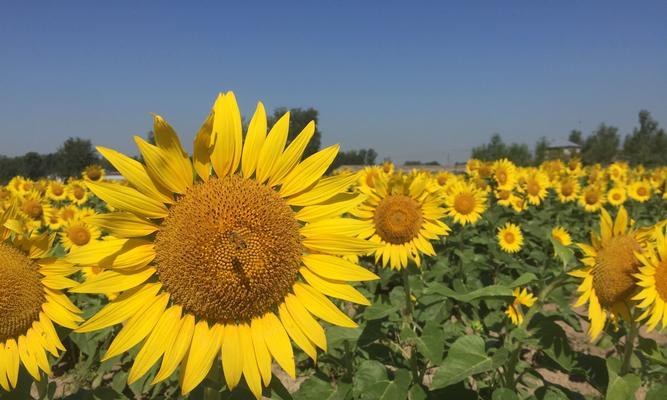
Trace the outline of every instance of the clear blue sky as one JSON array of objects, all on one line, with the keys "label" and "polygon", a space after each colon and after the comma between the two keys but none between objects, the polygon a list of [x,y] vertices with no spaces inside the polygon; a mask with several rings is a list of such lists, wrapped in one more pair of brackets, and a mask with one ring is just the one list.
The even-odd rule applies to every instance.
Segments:
[{"label": "clear blue sky", "polygon": [[301,2],[108,2],[72,1],[54,2],[4,1],[0,3],[0,153],[15,155],[30,151],[51,152],[68,136],[91,138],[93,142],[136,155],[131,135],[144,135],[151,127],[150,111],[164,115],[189,145],[218,91],[235,90],[244,115],[251,114],[259,99],[270,109],[281,106],[315,107],[320,111],[324,145],[339,141],[344,149],[374,147],[383,158],[450,161],[467,159],[471,147],[486,141],[493,132],[500,132],[507,141],[535,142],[540,136],[564,139],[573,127],[588,133],[602,121],[619,127],[624,134],[635,126],[639,109],[648,109],[662,125],[667,125],[667,2],[558,1],[418,2],[357,1]]}]

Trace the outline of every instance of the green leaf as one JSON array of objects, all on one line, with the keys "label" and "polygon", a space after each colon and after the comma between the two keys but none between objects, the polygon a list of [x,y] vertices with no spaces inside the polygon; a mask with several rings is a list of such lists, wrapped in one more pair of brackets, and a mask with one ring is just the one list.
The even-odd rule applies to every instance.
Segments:
[{"label": "green leaf", "polygon": [[652,387],[648,392],[646,396],[646,400],[662,400],[667,399],[667,385],[657,385],[659,386]]},{"label": "green leaf", "polygon": [[509,389],[505,388],[501,388],[495,390],[492,395],[492,400],[519,400],[519,398],[517,394],[513,391]]},{"label": "green leaf", "polygon": [[538,279],[536,275],[530,272],[526,272],[519,276],[519,277],[509,284],[509,287],[514,288],[518,287],[522,287]]},{"label": "green leaf", "polygon": [[491,357],[486,353],[484,340],[480,336],[471,335],[461,337],[453,343],[444,361],[440,366],[433,379],[432,385],[432,389],[442,388],[456,383],[461,381],[472,375],[477,374],[491,370],[504,362],[507,356],[507,352],[499,352],[497,356]]},{"label": "green leaf", "polygon": [[621,364],[620,360],[613,358],[607,359],[607,366],[609,377],[609,382],[606,394],[606,400],[623,400],[635,398],[635,393],[641,385],[641,378],[633,374],[627,374],[621,377],[618,373]]},{"label": "green leaf", "polygon": [[332,386],[330,383],[314,376],[312,376],[302,383],[298,391],[293,394],[293,400],[343,400],[349,391],[349,385],[340,385],[336,387]]},{"label": "green leaf", "polygon": [[365,391],[378,382],[388,380],[387,370],[380,362],[372,360],[367,360],[362,362],[355,373],[353,380],[353,391],[358,396]]},{"label": "green leaf", "polygon": [[377,400],[404,400],[408,395],[408,390],[411,378],[410,372],[405,370],[397,370],[393,380],[384,380],[377,382],[369,387],[368,389],[360,393],[360,399]]},{"label": "green leaf", "polygon": [[556,240],[552,237],[549,231],[549,239],[553,245],[555,256],[561,260],[563,264],[563,266],[567,268],[573,264],[575,260],[575,256],[574,251],[570,248],[561,244],[558,240]]},{"label": "green leaf", "polygon": [[398,311],[398,307],[387,304],[379,303],[374,303],[371,307],[367,307],[363,313],[364,318],[367,320],[376,320],[385,318],[393,313]]}]

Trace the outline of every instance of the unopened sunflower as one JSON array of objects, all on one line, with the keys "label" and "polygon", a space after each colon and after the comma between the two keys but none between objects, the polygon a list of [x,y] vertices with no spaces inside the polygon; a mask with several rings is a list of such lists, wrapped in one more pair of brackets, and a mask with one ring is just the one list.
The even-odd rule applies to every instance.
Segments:
[{"label": "unopened sunflower", "polygon": [[353,213],[368,224],[365,230],[369,235],[371,241],[378,244],[375,254],[376,261],[382,260],[383,267],[389,266],[393,269],[404,269],[412,259],[419,267],[421,261],[421,254],[431,256],[436,254],[430,242],[448,234],[451,229],[439,219],[444,218],[444,210],[441,206],[442,201],[437,192],[429,191],[431,177],[427,174],[409,175],[395,173],[389,178],[382,181],[369,195],[366,201],[357,208]]},{"label": "unopened sunflower", "polygon": [[233,92],[219,95],[210,114],[195,138],[193,160],[186,154],[175,131],[159,116],[154,117],[155,146],[135,136],[144,164],[107,148],[98,149],[128,181],[130,186],[91,182],[86,184],[93,193],[119,211],[86,219],[115,237],[90,243],[83,252],[73,249],[66,259],[91,266],[98,262],[105,270],[72,291],[84,293],[120,292],[118,296],[77,330],[87,332],[125,323],[103,356],[104,361],[117,356],[141,344],[127,380],[135,382],[162,360],[153,384],[165,380],[181,365],[180,380],[181,392],[187,394],[200,384],[220,355],[227,387],[235,388],[242,376],[257,399],[272,379],[272,358],[292,377],[296,376],[292,340],[315,361],[318,349],[327,350],[326,333],[316,318],[344,327],[357,327],[327,296],[366,305],[370,302],[347,281],[373,280],[377,276],[341,257],[369,253],[377,246],[358,237],[366,223],[341,216],[364,200],[364,195],[344,193],[357,177],[346,175],[322,178],[340,149],[335,145],[322,150],[301,161],[302,155],[316,128],[312,122],[287,146],[289,112],[279,119],[267,135],[267,118],[260,102],[243,139],[241,116]]},{"label": "unopened sunflower", "polygon": [[503,227],[499,228],[497,235],[498,241],[500,246],[502,250],[508,253],[515,253],[521,250],[524,241],[522,233],[519,226],[508,222]]},{"label": "unopened sunflower", "polygon": [[594,341],[601,333],[609,316],[614,318],[621,317],[626,319],[630,318],[630,299],[637,288],[633,274],[638,273],[641,263],[635,254],[642,253],[647,241],[646,237],[633,228],[625,208],[621,207],[614,221],[607,211],[603,208],[600,215],[600,233],[591,232],[592,244],[577,243],[583,254],[582,262],[584,267],[569,274],[582,280],[577,290],[580,295],[573,307],[578,307],[588,303],[588,317],[590,321],[589,336]]},{"label": "unopened sunflower", "polygon": [[44,379],[43,373],[51,375],[51,362],[48,353],[57,359],[65,349],[58,336],[54,323],[73,330],[82,319],[78,315],[80,311],[61,290],[74,286],[76,282],[66,277],[77,271],[70,264],[48,257],[53,239],[46,234],[40,235],[32,234],[27,230],[28,226],[15,219],[17,215],[15,206],[11,206],[6,212],[0,212],[0,387],[8,392],[16,387],[21,365],[36,380]]}]

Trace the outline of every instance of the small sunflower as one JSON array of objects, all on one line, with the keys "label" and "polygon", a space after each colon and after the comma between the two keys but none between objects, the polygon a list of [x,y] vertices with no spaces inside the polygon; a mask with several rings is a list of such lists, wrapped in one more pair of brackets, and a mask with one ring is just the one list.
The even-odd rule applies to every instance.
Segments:
[{"label": "small sunflower", "polygon": [[47,224],[46,217],[51,211],[52,207],[36,192],[29,192],[20,199],[19,206],[19,213],[23,220],[29,230],[37,230]]},{"label": "small sunflower", "polygon": [[607,211],[603,208],[600,215],[600,233],[591,232],[592,244],[577,243],[583,254],[581,261],[584,267],[569,274],[583,280],[576,291],[581,295],[573,306],[578,307],[588,303],[588,317],[591,323],[588,333],[591,340],[595,340],[603,330],[608,316],[629,318],[629,301],[637,287],[633,275],[637,273],[641,264],[636,254],[641,253],[646,244],[646,237],[633,228],[625,208],[621,206],[614,222]]},{"label": "small sunflower", "polygon": [[528,171],[525,177],[524,189],[527,201],[532,205],[539,205],[547,195],[547,191],[549,184],[548,176],[544,172],[537,170]]},{"label": "small sunflower", "polygon": [[503,190],[512,190],[515,185],[517,180],[516,171],[516,166],[510,161],[506,159],[502,159],[494,162],[492,169],[493,169],[493,176],[497,184],[498,189]]},{"label": "small sunflower", "polygon": [[82,220],[77,219],[69,222],[62,226],[62,231],[60,234],[60,239],[63,246],[68,251],[73,248],[77,248],[85,246],[100,237],[101,233],[98,228],[87,223]]},{"label": "small sunflower", "polygon": [[241,116],[234,93],[220,94],[210,114],[195,138],[193,159],[186,154],[173,128],[159,116],[154,117],[155,146],[135,136],[144,164],[107,148],[97,148],[129,182],[130,186],[90,182],[86,184],[93,193],[119,211],[90,217],[86,221],[107,231],[113,238],[95,241],[82,250],[73,249],[65,259],[81,265],[98,265],[105,270],[72,290],[81,293],[118,293],[118,297],[83,324],[77,331],[89,332],[124,323],[102,359],[110,359],[141,345],[127,379],[132,384],[163,359],[153,383],[164,381],[181,365],[180,384],[182,394],[190,393],[206,376],[216,359],[220,360],[229,389],[236,387],[242,376],[257,399],[272,379],[271,367],[273,358],[292,378],[296,374],[291,339],[315,361],[318,348],[327,350],[326,335],[316,317],[338,326],[357,327],[327,296],[367,305],[369,301],[348,282],[378,279],[374,274],[343,258],[369,253],[377,246],[358,237],[367,223],[342,216],[363,201],[365,196],[345,192],[357,176],[344,175],[322,178],[340,149],[336,144],[300,160],[316,128],[312,122],[287,146],[289,112],[279,119],[267,134],[267,117],[260,102],[243,138]]},{"label": "small sunflower", "polygon": [[446,214],[454,219],[454,222],[463,225],[476,223],[480,219],[482,214],[486,210],[487,204],[487,195],[483,191],[471,184],[463,182],[455,183],[449,190],[449,194],[445,197]]},{"label": "small sunflower", "polygon": [[628,196],[632,199],[641,203],[645,202],[649,200],[651,196],[651,186],[649,182],[642,180],[631,183],[627,188]]},{"label": "small sunflower", "polygon": [[67,199],[67,193],[66,186],[62,183],[58,181],[51,181],[48,185],[46,194],[48,198],[54,201],[61,201]]},{"label": "small sunflower", "polygon": [[596,185],[591,185],[584,188],[581,193],[579,197],[579,204],[583,207],[585,211],[590,212],[595,212],[599,211],[602,207],[606,200],[605,195],[600,187]]},{"label": "small sunflower", "polygon": [[76,205],[80,206],[86,203],[88,199],[88,192],[85,187],[81,182],[77,181],[73,181],[68,184],[68,198]]},{"label": "small sunflower", "polygon": [[564,246],[570,246],[572,243],[571,237],[568,231],[564,228],[560,226],[556,226],[558,227],[553,228],[551,232],[551,235],[553,239],[557,241]]},{"label": "small sunflower", "polygon": [[82,173],[82,177],[85,181],[90,182],[97,182],[102,181],[105,175],[105,170],[99,165],[94,164],[88,166],[84,169]]},{"label": "small sunflower", "polygon": [[497,235],[498,241],[500,246],[502,250],[508,253],[515,253],[521,250],[524,241],[522,233],[519,226],[508,222],[503,227],[499,228]]},{"label": "small sunflower", "polygon": [[647,320],[646,324],[649,331],[653,330],[660,323],[663,329],[667,326],[667,237],[663,232],[659,232],[657,236],[655,246],[649,246],[645,254],[638,254],[636,255],[641,263],[639,270],[634,276],[638,280],[636,285],[640,287],[640,292],[631,299],[639,302],[637,307],[645,310],[638,318],[638,320]]},{"label": "small sunflower", "polygon": [[427,190],[430,184],[431,177],[425,174],[409,175],[394,173],[390,179],[382,182],[354,212],[357,216],[368,224],[370,240],[380,246],[375,251],[376,262],[381,259],[384,267],[389,266],[393,269],[402,269],[407,267],[409,260],[414,260],[419,267],[421,261],[420,253],[431,256],[436,254],[430,242],[448,234],[450,230],[448,226],[439,220],[444,217],[444,210],[440,205],[442,200],[437,194]]},{"label": "small sunflower", "polygon": [[82,319],[77,315],[81,312],[61,291],[78,283],[66,277],[77,270],[69,264],[47,256],[51,250],[52,238],[45,234],[35,235],[26,230],[27,226],[16,219],[16,208],[12,206],[6,211],[0,213],[0,387],[6,391],[10,391],[16,387],[21,365],[37,382],[44,378],[41,371],[51,375],[51,364],[47,352],[57,359],[65,349],[58,336],[54,323],[73,330]]},{"label": "small sunflower", "polygon": [[528,308],[532,307],[537,299],[533,294],[528,292],[526,288],[521,289],[516,287],[513,291],[513,295],[515,298],[512,304],[508,306],[508,307],[505,313],[511,320],[513,324],[518,326],[522,323],[524,318],[523,313],[522,306]]},{"label": "small sunflower", "polygon": [[626,190],[620,186],[616,186],[609,190],[606,197],[608,202],[612,205],[618,207],[624,204],[627,198]]},{"label": "small sunflower", "polygon": [[566,203],[576,201],[579,195],[580,186],[578,180],[573,178],[565,178],[558,182],[557,182],[555,187],[560,203]]}]

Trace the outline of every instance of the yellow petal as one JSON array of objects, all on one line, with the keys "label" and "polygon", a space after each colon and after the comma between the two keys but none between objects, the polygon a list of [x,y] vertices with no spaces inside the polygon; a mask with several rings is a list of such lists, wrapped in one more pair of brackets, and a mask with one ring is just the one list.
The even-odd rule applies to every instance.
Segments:
[{"label": "yellow petal", "polygon": [[260,183],[264,183],[271,175],[272,171],[277,168],[277,163],[284,148],[286,143],[289,129],[289,123],[290,113],[287,112],[276,122],[270,130],[260,152],[256,172],[256,180]]},{"label": "yellow petal", "polygon": [[328,299],[310,286],[296,281],[293,287],[294,293],[300,304],[304,306],[310,313],[332,324],[344,327],[355,328],[359,326],[340,310]]},{"label": "yellow petal", "polygon": [[71,288],[78,285],[78,282],[75,281],[62,276],[52,275],[53,276],[48,276],[41,279],[41,281],[45,286],[55,290],[59,290],[64,289]]},{"label": "yellow petal", "polygon": [[146,374],[150,369],[160,358],[164,353],[166,348],[172,345],[176,338],[181,318],[182,306],[173,306],[165,311],[139,352],[132,367],[128,376],[128,384],[131,384]]},{"label": "yellow petal", "polygon": [[5,343],[5,355],[3,358],[5,362],[6,372],[9,381],[10,387],[16,387],[18,376],[20,363],[20,359],[17,342],[13,339],[8,339]]},{"label": "yellow petal", "polygon": [[258,400],[262,398],[262,387],[261,376],[259,371],[254,348],[252,332],[249,325],[245,324],[241,324],[238,326],[241,351],[243,356],[243,375],[249,388]]},{"label": "yellow petal", "polygon": [[343,282],[323,278],[311,272],[306,268],[301,268],[299,272],[309,284],[322,293],[331,297],[349,301],[359,304],[365,305],[369,305],[370,303],[363,295],[351,286]]},{"label": "yellow petal", "polygon": [[323,329],[296,297],[292,294],[288,294],[285,299],[285,303],[290,314],[295,322],[312,342],[326,352],[327,348],[326,336]]},{"label": "yellow petal", "polygon": [[363,220],[351,218],[331,218],[312,222],[302,227],[300,231],[303,236],[315,236],[323,234],[332,234],[353,237],[357,237],[365,232],[373,229],[373,225],[371,222]]},{"label": "yellow petal", "polygon": [[79,327],[76,331],[80,333],[89,332],[109,327],[127,320],[134,315],[148,303],[154,302],[162,285],[155,283],[149,283],[125,292],[104,307]]},{"label": "yellow petal", "polygon": [[379,277],[372,272],[356,264],[339,257],[321,254],[309,254],[302,257],[303,262],[307,268],[321,277],[334,280],[345,281],[367,281],[379,279]]},{"label": "yellow petal", "polygon": [[283,197],[287,197],[303,191],[322,177],[337,155],[339,150],[339,145],[336,144],[326,148],[310,156],[295,167],[285,178],[279,192]]},{"label": "yellow petal", "polygon": [[192,165],[188,155],[184,150],[176,133],[170,125],[159,115],[154,115],[154,137],[157,146],[164,151],[174,164],[178,165],[181,174],[188,187],[192,186],[193,180]]},{"label": "yellow petal", "polygon": [[51,369],[44,348],[41,343],[40,339],[44,338],[39,337],[35,330],[31,328],[27,331],[26,340],[26,344],[29,352],[32,356],[36,362],[37,366],[48,375],[51,375]]},{"label": "yellow petal", "polygon": [[109,240],[92,241],[88,245],[80,247],[73,248],[67,256],[65,256],[64,260],[72,264],[91,265],[97,264],[102,259],[110,256],[118,251],[127,243],[127,239],[113,239]]},{"label": "yellow petal", "polygon": [[214,113],[212,135],[214,141],[212,153],[210,157],[213,168],[219,178],[235,173],[238,167],[242,152],[242,129],[240,112],[234,95],[231,91],[226,94],[220,94],[214,106]]},{"label": "yellow petal", "polygon": [[131,270],[135,271],[148,265],[156,257],[155,249],[155,245],[152,241],[137,239],[129,239],[119,251],[99,261],[99,266],[108,269],[114,269],[123,272]]},{"label": "yellow petal", "polygon": [[288,335],[279,319],[271,311],[262,317],[262,328],[266,345],[272,356],[288,375],[294,379],[296,378],[296,374],[294,360],[293,349]]},{"label": "yellow petal", "polygon": [[242,155],[242,172],[244,177],[248,178],[252,176],[256,169],[261,149],[266,139],[267,131],[267,119],[265,109],[262,103],[258,102],[256,110],[249,124]]},{"label": "yellow petal", "polygon": [[111,270],[106,270],[101,273],[90,278],[75,288],[69,290],[73,293],[101,293],[99,294],[119,292],[136,287],[143,283],[147,280],[156,272],[156,268],[148,268],[141,272],[126,274]]},{"label": "yellow petal", "polygon": [[322,178],[310,189],[289,198],[285,201],[290,205],[297,206],[306,206],[319,204],[326,201],[339,194],[345,192],[354,184],[357,179],[357,174],[342,174],[334,176]]},{"label": "yellow petal", "polygon": [[349,211],[359,205],[366,199],[366,195],[358,194],[339,194],[322,204],[309,206],[304,207],[295,214],[296,218],[301,221],[308,222],[312,222],[329,218],[337,217]]},{"label": "yellow petal", "polygon": [[172,195],[164,188],[157,185],[149,176],[144,165],[138,161],[124,155],[116,151],[98,145],[97,149],[118,171],[130,184],[147,197],[154,198],[164,203],[173,203]]},{"label": "yellow petal", "polygon": [[21,335],[18,339],[18,351],[21,362],[28,372],[36,381],[40,381],[41,379],[37,363],[33,355],[29,352],[27,343],[25,335]]},{"label": "yellow petal", "polygon": [[211,137],[213,124],[213,112],[211,112],[201,127],[195,138],[193,148],[193,164],[197,173],[203,181],[207,181],[211,173],[210,150]]},{"label": "yellow petal", "polygon": [[149,218],[165,218],[168,214],[168,210],[161,201],[147,196],[132,188],[123,185],[101,182],[95,183],[89,182],[85,184],[95,195],[103,200],[116,209],[127,211]]},{"label": "yellow petal", "polygon": [[183,170],[183,165],[169,156],[171,155],[164,150],[147,142],[139,136],[135,136],[134,139],[144,160],[149,176],[160,185],[175,193],[183,194],[192,185],[192,169],[187,170]]},{"label": "yellow petal", "polygon": [[225,325],[222,347],[222,364],[225,377],[228,387],[231,389],[235,388],[238,384],[243,370],[243,356],[240,342],[238,325],[234,324]]},{"label": "yellow petal", "polygon": [[158,226],[152,223],[148,220],[131,213],[121,212],[103,214],[96,214],[85,219],[86,222],[92,225],[105,230],[114,237],[122,238],[141,237],[150,235],[158,230]]},{"label": "yellow petal", "polygon": [[281,323],[285,330],[296,344],[310,357],[315,361],[317,360],[317,351],[312,341],[310,340],[293,319],[288,310],[285,303],[279,304],[279,315]]},{"label": "yellow petal", "polygon": [[163,313],[169,300],[169,294],[163,293],[145,307],[143,311],[138,313],[131,317],[127,323],[116,336],[106,353],[102,358],[103,362],[118,355],[130,349],[143,340],[152,330]]},{"label": "yellow petal", "polygon": [[261,318],[253,318],[250,326],[253,345],[256,359],[257,359],[258,368],[262,378],[264,386],[268,386],[270,383],[272,375],[271,366],[271,356],[266,345],[266,341],[264,337],[265,333]]},{"label": "yellow petal", "polygon": [[336,255],[343,255],[366,254],[380,247],[379,244],[363,239],[340,235],[328,234],[322,234],[312,237],[306,237],[302,240],[302,244],[307,248],[314,251]]},{"label": "yellow petal", "polygon": [[213,325],[210,329],[205,321],[200,321],[195,326],[191,344],[187,359],[183,367],[181,385],[181,391],[184,396],[195,388],[206,376],[210,370],[216,355],[219,353],[223,332],[223,327],[218,324]]},{"label": "yellow petal", "polygon": [[297,137],[289,144],[278,160],[276,168],[269,180],[269,186],[272,186],[281,182],[283,178],[289,174],[299,162],[307,146],[314,134],[315,130],[315,125],[314,121],[310,121]]},{"label": "yellow petal", "polygon": [[8,357],[5,350],[4,344],[0,341],[0,387],[6,391],[10,391],[9,381],[7,377],[7,369]]},{"label": "yellow petal", "polygon": [[165,346],[166,350],[162,362],[161,367],[152,382],[153,385],[168,378],[174,371],[184,358],[190,346],[193,335],[195,324],[193,315],[186,314],[176,328],[178,331],[176,338],[171,346]]},{"label": "yellow petal", "polygon": [[69,311],[54,303],[50,302],[45,302],[47,303],[42,304],[42,309],[49,319],[64,327],[71,329],[75,329],[77,327],[77,323],[81,321],[81,318],[73,314]]}]

